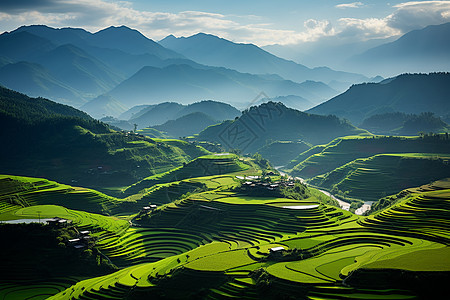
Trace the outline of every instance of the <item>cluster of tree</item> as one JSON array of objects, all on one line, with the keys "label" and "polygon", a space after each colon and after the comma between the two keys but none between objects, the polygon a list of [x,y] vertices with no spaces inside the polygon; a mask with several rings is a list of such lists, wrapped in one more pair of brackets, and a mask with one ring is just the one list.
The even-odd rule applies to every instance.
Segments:
[{"label": "cluster of tree", "polygon": [[423,112],[419,114],[409,114],[398,112],[394,112],[392,113],[376,114],[364,120],[360,127],[368,130],[373,133],[380,134],[416,135],[425,132],[446,132],[450,131],[450,127],[438,116],[431,112]]}]

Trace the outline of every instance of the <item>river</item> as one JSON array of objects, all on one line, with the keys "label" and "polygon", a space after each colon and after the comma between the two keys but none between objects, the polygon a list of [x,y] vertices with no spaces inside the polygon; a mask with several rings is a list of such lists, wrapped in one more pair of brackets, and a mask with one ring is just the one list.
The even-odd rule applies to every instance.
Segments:
[{"label": "river", "polygon": [[[330,197],[338,202],[340,207],[345,210],[349,211],[350,207],[350,203],[344,201],[338,198],[326,191],[318,189],[321,192],[329,197]],[[355,210],[355,214],[357,215],[361,215],[365,212],[369,210],[370,210],[371,206],[373,203],[373,201],[366,201],[362,206]],[[283,166],[276,166],[275,169],[279,172],[281,176],[290,176],[279,169],[283,167]],[[295,177],[294,179],[298,180],[303,184],[307,185],[307,184],[304,179],[299,177]]]}]

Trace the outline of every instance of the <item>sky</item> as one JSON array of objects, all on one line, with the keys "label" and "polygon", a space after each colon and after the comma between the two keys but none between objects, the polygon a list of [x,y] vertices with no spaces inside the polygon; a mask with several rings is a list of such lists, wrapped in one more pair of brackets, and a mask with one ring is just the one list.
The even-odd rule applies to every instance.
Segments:
[{"label": "sky", "polygon": [[79,27],[94,32],[110,26],[119,26],[124,25],[138,30],[148,37],[157,41],[170,34],[177,36],[188,36],[201,32],[212,34],[237,42],[252,43],[261,46],[276,44],[285,45],[297,45],[318,42],[322,39],[332,37],[353,42],[374,39],[382,39],[401,35],[412,30],[434,25],[450,22],[450,1],[422,1],[372,0],[364,1],[316,0],[227,0],[127,0],[123,1],[105,0],[0,0],[0,32],[11,31],[23,25],[42,24],[57,28],[66,27]]}]

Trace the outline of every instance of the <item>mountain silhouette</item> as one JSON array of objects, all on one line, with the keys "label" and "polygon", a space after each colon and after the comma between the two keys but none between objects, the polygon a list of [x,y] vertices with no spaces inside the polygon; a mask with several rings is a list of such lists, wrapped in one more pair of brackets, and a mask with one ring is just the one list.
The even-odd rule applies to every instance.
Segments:
[{"label": "mountain silhouette", "polygon": [[411,114],[419,114],[422,112],[432,112],[439,116],[447,115],[450,111],[450,101],[447,100],[450,93],[450,73],[432,73],[430,74],[405,74],[392,78],[387,79],[379,83],[370,83],[355,85],[344,93],[333,98],[307,111],[311,113],[324,115],[333,114],[347,119],[355,124],[359,124],[365,119],[373,115],[390,112],[401,112]]}]

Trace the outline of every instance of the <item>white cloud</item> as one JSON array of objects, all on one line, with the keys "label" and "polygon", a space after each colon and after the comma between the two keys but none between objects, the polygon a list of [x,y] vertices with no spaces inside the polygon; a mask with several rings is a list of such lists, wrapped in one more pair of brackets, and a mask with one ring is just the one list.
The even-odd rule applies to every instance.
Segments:
[{"label": "white cloud", "polygon": [[399,29],[404,32],[425,27],[429,25],[438,25],[446,22],[450,22],[450,1],[412,1],[399,4],[394,6],[397,10],[386,18],[388,26]]},{"label": "white cloud", "polygon": [[339,36],[357,39],[361,39],[365,40],[375,38],[385,38],[400,35],[415,29],[419,29],[431,25],[441,24],[446,22],[450,22],[450,1],[410,1],[393,6],[396,10],[391,14],[383,18],[368,18],[364,19],[350,18],[343,18],[339,19],[340,27],[338,31]]},{"label": "white cloud", "polygon": [[349,37],[347,38],[366,40],[376,38],[386,38],[397,35],[401,34],[400,30],[388,26],[386,19],[370,18],[363,19],[349,18],[340,18],[339,22],[342,28],[339,34],[342,38]]},{"label": "white cloud", "polygon": [[351,3],[341,4],[334,6],[337,8],[343,9],[350,8],[358,8],[363,6],[365,5],[361,2],[355,2]]},{"label": "white cloud", "polygon": [[[321,20],[311,19],[304,22],[302,27],[295,29],[278,29],[275,25],[264,23],[264,17],[256,16],[249,17],[197,11],[187,11],[175,13],[142,11],[134,9],[131,3],[126,1],[86,0],[41,0],[37,6],[33,0],[0,0],[0,27],[4,30],[12,30],[22,25],[43,24],[55,27],[81,27],[92,32],[111,26],[125,25],[138,30],[150,38],[158,40],[170,34],[177,36],[187,36],[202,32],[213,34],[238,42],[254,43],[260,46],[271,44],[295,44],[303,42],[314,42],[324,37],[335,36],[356,40],[361,39],[382,38],[396,35],[431,24],[439,24],[450,20],[450,1],[415,1],[403,3],[393,6],[394,12],[384,18],[340,18],[334,26],[327,20]],[[355,8],[364,6],[363,1],[336,5],[339,8]]]}]

